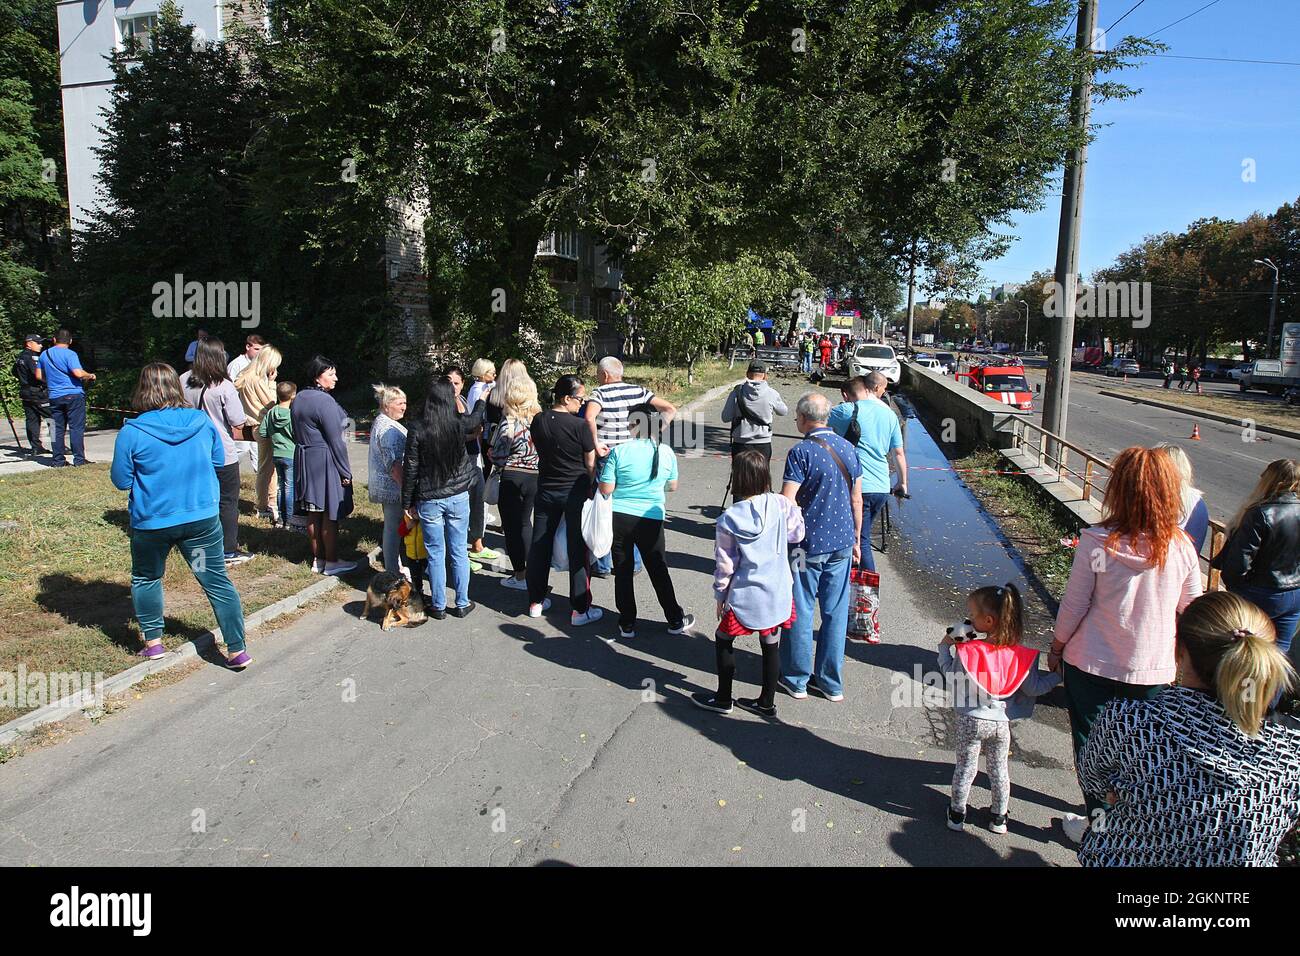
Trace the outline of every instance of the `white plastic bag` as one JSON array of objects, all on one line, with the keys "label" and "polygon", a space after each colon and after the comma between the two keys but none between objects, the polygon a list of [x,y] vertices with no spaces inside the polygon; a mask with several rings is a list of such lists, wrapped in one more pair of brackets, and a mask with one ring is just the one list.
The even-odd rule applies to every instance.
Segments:
[{"label": "white plastic bag", "polygon": [[557,527],[554,539],[551,563],[552,568],[557,571],[567,571],[569,567],[567,545],[567,519],[562,517]]},{"label": "white plastic bag", "polygon": [[610,553],[612,548],[612,499],[597,491],[594,497],[585,502],[582,513],[582,531],[584,540],[593,558],[601,558]]}]

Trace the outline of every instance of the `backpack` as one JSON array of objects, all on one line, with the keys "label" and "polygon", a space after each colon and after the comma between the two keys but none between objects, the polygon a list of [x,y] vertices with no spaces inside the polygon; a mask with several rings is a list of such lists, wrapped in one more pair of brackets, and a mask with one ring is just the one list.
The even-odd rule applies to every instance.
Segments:
[{"label": "backpack", "polygon": [[856,448],[861,437],[861,425],[859,419],[860,407],[855,401],[854,406],[854,414],[847,427],[844,437],[847,442]]},{"label": "backpack", "polygon": [[741,418],[732,420],[731,426],[732,432],[738,427],[742,419],[757,427],[770,427],[771,423],[763,420],[753,413],[745,403],[742,395],[743,385],[738,385],[733,392],[736,408]]}]

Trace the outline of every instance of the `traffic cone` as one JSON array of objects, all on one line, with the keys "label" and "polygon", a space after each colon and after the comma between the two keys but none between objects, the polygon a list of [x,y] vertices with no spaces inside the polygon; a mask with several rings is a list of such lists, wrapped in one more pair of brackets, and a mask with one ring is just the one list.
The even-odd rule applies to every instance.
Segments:
[{"label": "traffic cone", "polygon": [[1202,439],[1201,438],[1199,432],[1199,425],[1195,422],[1193,426],[1193,431],[1191,435],[1189,440],[1194,440],[1198,441]]}]

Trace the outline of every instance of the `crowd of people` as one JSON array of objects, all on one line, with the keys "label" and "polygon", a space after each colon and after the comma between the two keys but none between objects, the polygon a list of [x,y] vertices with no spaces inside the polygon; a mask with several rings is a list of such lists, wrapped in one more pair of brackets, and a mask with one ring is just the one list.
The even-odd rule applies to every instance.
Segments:
[{"label": "crowd of people", "polygon": [[793,330],[783,337],[773,330],[755,326],[746,332],[747,342],[756,349],[762,347],[780,347],[797,349],[799,355],[801,372],[812,373],[815,367],[823,373],[840,367],[858,340],[848,333],[839,333]]},{"label": "crowd of people", "polygon": [[[1025,646],[1022,597],[1013,584],[979,586],[968,596],[965,629],[942,637],[936,663],[952,684],[957,750],[946,824],[956,831],[967,826],[971,789],[982,753],[991,786],[990,830],[1007,832],[1010,806],[1010,723],[1031,715],[1036,699],[1062,685],[1085,811],[1062,820],[1085,865],[1268,864],[1300,814],[1300,723],[1294,719],[1295,669],[1289,656],[1300,613],[1300,461],[1273,461],[1228,525],[1227,541],[1212,561],[1227,590],[1204,593],[1199,558],[1208,530],[1208,509],[1181,448],[1128,448],[1113,461],[1100,524],[1082,532],[1047,654]],[[496,556],[483,542],[485,509],[497,505],[509,568],[500,586],[527,592],[527,614],[539,618],[552,606],[551,572],[568,574],[569,623],[578,629],[601,621],[589,580],[613,574],[619,640],[635,640],[640,623],[634,579],[643,566],[671,635],[690,634],[697,619],[677,598],[665,541],[666,498],[682,480],[676,454],[663,437],[678,409],[646,388],[623,380],[623,364],[611,357],[600,361],[594,386],[568,373],[541,392],[522,361],[474,363],[468,391],[461,370],[449,366],[433,382],[418,415],[409,416],[404,392],[380,384],[369,440],[368,492],[383,509],[383,566],[409,576],[430,619],[470,615],[469,581],[477,560]],[[908,467],[899,424],[879,373],[847,381],[839,404],[812,390],[792,404],[797,440],[772,479],[774,420],[792,412],[757,359],[723,403],[722,420],[731,426],[731,498],[715,523],[716,691],[693,695],[695,705],[721,715],[738,708],[775,719],[777,696],[844,701],[851,570],[872,567],[871,526],[888,494],[906,494]],[[239,441],[256,445],[257,507],[275,522],[295,521],[309,534],[314,571],[340,575],[356,566],[336,554],[338,524],[352,509],[352,482],[334,364],[318,355],[307,365],[301,390],[277,377],[280,353],[252,335],[233,375],[220,340],[197,340],[192,367],[182,376],[161,362],[144,367],[115,451],[111,478],[130,495],[133,600],[150,658],[164,654],[161,577],[171,547],[185,552],[218,617],[232,669],[248,666],[240,602],[225,569],[245,559],[237,544]],[[736,696],[736,639],[757,634],[763,669],[757,696]],[[613,540],[607,555],[594,555],[584,534],[584,506],[597,495],[610,504]]]}]

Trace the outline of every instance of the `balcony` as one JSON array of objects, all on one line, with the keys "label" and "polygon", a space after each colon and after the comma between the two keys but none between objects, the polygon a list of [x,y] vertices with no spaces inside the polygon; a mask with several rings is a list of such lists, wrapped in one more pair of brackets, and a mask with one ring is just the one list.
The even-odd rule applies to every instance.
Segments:
[{"label": "balcony", "polygon": [[575,231],[551,233],[539,241],[536,254],[537,258],[550,258],[567,260],[576,262],[579,258],[579,234]]}]

